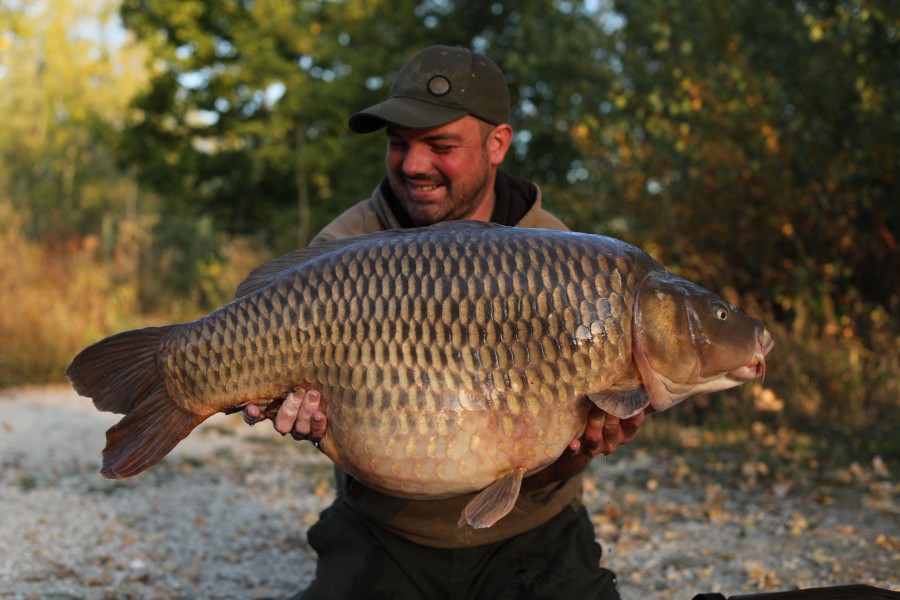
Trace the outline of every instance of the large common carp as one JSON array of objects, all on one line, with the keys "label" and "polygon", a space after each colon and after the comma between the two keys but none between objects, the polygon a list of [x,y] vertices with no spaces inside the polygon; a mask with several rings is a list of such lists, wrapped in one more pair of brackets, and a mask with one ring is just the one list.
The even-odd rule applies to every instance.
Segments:
[{"label": "large common carp", "polygon": [[509,227],[473,222],[449,222],[422,229],[395,230],[334,241],[290,253],[257,269],[238,287],[238,299],[193,322],[119,333],[84,349],[66,371],[77,393],[92,398],[97,409],[126,415],[108,432],[101,473],[110,478],[132,477],[155,464],[207,417],[251,403],[269,405],[297,387],[319,388],[328,425],[320,447],[339,466],[369,486],[389,494],[411,498],[440,498],[483,490],[468,506],[464,517],[474,527],[490,526],[511,509],[523,478],[554,462],[584,429],[591,402],[611,414],[626,418],[649,406],[661,411],[693,394],[727,389],[763,375],[772,340],[764,325],[703,288],[670,273],[637,247],[598,235]]}]

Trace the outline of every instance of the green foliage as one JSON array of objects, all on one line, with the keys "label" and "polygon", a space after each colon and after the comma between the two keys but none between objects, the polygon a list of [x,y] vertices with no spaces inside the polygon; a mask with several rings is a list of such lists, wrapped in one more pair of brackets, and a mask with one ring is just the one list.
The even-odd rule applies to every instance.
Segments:
[{"label": "green foliage", "polygon": [[[205,3],[124,1],[122,11],[126,24],[153,47],[153,82],[147,93],[137,98],[128,133],[121,148],[126,161],[138,166],[140,179],[165,198],[167,210],[191,219],[200,214],[212,215],[218,227],[241,233],[265,231],[270,241],[293,247],[310,236],[309,203],[321,207],[343,183],[337,174],[360,156],[339,123],[341,97],[366,88],[358,74],[348,80],[347,43],[339,40],[346,22],[358,28],[372,19],[361,6],[349,11],[343,3],[306,3],[214,1]],[[316,225],[337,211],[316,211]],[[360,173],[359,164],[351,172]]]},{"label": "green foliage", "polygon": [[[602,120],[586,114],[582,149],[592,158],[593,190],[604,190],[604,204],[592,207],[584,200],[577,205],[587,223],[609,222],[609,215],[626,218],[621,234],[654,246],[663,260],[718,287],[735,286],[781,316],[811,318],[819,325],[868,328],[872,323],[850,317],[878,305],[894,311],[900,304],[893,279],[900,270],[896,236],[900,228],[900,185],[897,180],[897,149],[900,144],[900,81],[896,65],[900,64],[900,19],[887,2],[848,1],[811,4],[775,1],[704,4],[657,0],[644,2],[616,2],[623,24],[604,40],[604,48],[622,68],[610,95],[600,104]],[[799,309],[797,298],[813,302]]]},{"label": "green foliage", "polygon": [[887,1],[681,3],[675,0],[619,1],[612,6],[621,19],[602,43],[605,57],[620,70],[597,115],[585,114],[580,139],[592,176],[567,208],[579,228],[605,230],[644,246],[671,268],[767,316],[778,335],[768,382],[791,401],[786,410],[858,428],[860,421],[895,423],[898,393],[896,378],[898,324],[886,317],[900,309],[896,279],[900,269],[897,235],[900,230],[900,184],[897,179],[900,142],[900,71],[900,13]]},{"label": "green foliage", "polygon": [[668,265],[717,288],[733,288],[781,318],[811,318],[820,326],[870,328],[854,316],[878,306],[896,310],[899,299],[888,275],[900,272],[895,233],[900,226],[896,170],[898,138],[897,17],[885,1],[848,1],[815,4],[741,1],[710,6],[673,0],[621,1],[603,11],[572,3],[521,2],[515,8],[483,3],[321,1],[295,4],[225,0],[186,3],[161,0],[127,0],[122,10],[126,23],[153,47],[153,82],[137,100],[122,155],[165,200],[167,210],[190,222],[211,214],[217,227],[242,233],[262,231],[280,251],[298,245],[347,206],[366,196],[383,176],[380,135],[350,136],[345,125],[349,113],[383,98],[397,68],[411,52],[429,43],[457,43],[489,52],[507,72],[513,97],[513,122],[519,132],[506,168],[535,178],[546,187],[548,201],[578,229],[610,232],[652,249]]},{"label": "green foliage", "polygon": [[116,170],[108,142],[129,99],[141,81],[141,60],[137,51],[99,34],[115,15],[114,8],[95,3],[56,2],[52,8],[43,3],[29,3],[17,10],[11,5],[0,5],[0,81],[4,85],[0,100],[0,111],[4,115],[0,133],[0,199],[8,198],[14,207],[30,210],[31,219],[24,225],[32,235],[64,236],[96,230],[107,213],[126,209],[123,200],[134,194],[130,181]]},{"label": "green foliage", "polygon": [[[318,1],[303,4],[222,0],[190,3],[160,0],[125,0],[122,10],[124,22],[152,47],[152,86],[134,102],[135,109],[122,149],[124,160],[137,168],[141,181],[164,197],[169,210],[188,215],[211,214],[219,226],[233,232],[266,231],[268,239],[283,249],[297,246],[348,206],[367,196],[383,177],[383,134],[350,135],[345,123],[351,113],[384,98],[397,69],[412,52],[432,43],[460,44],[488,51],[508,72],[514,99],[514,120],[528,135],[519,137],[510,168],[540,173],[549,180],[564,179],[577,153],[567,130],[583,101],[579,77],[590,76],[590,62],[583,58],[596,31],[593,22],[578,11],[546,10],[546,3],[532,0],[512,8],[482,3]],[[558,35],[552,47],[533,43],[550,31]]]}]

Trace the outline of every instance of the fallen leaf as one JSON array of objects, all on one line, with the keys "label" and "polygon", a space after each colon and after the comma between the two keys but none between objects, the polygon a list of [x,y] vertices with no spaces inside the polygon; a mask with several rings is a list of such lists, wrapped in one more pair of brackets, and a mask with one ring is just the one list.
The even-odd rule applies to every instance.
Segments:
[{"label": "fallen leaf", "polygon": [[886,465],[883,460],[880,456],[875,456],[872,461],[873,470],[876,475],[880,477],[888,477],[890,473]]},{"label": "fallen leaf", "polygon": [[809,527],[809,523],[805,517],[801,513],[793,512],[788,528],[792,536],[798,536],[807,531]]}]

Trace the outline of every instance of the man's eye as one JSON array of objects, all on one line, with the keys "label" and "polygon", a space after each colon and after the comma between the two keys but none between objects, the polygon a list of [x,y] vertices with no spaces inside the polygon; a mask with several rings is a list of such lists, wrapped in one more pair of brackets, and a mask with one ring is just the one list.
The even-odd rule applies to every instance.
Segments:
[{"label": "man's eye", "polygon": [[432,151],[440,154],[447,153],[453,150],[454,146],[436,145],[432,147]]}]

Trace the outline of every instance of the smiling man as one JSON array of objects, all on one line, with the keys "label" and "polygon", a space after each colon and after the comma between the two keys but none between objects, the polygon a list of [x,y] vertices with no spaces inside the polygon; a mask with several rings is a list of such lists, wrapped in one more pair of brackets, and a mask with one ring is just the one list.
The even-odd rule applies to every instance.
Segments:
[{"label": "smiling man", "polygon": [[[584,436],[569,443],[569,451],[548,468],[524,480],[521,493],[511,513],[486,530],[457,526],[459,515],[472,496],[435,500],[406,500],[382,494],[338,471],[338,498],[309,531],[308,540],[319,556],[315,581],[299,598],[618,598],[614,574],[600,566],[601,553],[590,518],[582,504],[581,472],[595,454],[611,452],[620,444],[631,440],[645,417],[642,413],[623,422],[594,408]],[[425,226],[448,220],[473,219],[513,226],[566,229],[562,222],[541,208],[541,194],[537,184],[499,171],[512,139],[509,92],[502,72],[488,57],[459,47],[432,46],[414,55],[402,66],[386,100],[351,116],[349,126],[356,133],[387,132],[386,176],[370,197],[353,206],[321,231],[312,243],[388,229]],[[289,395],[273,420],[277,431],[302,439],[320,439],[328,425],[315,389]],[[258,407],[247,406],[244,417],[250,424],[265,418]]]},{"label": "smiling man", "polygon": [[512,130],[508,125],[493,126],[469,115],[449,124],[429,129],[415,129],[392,125],[387,127],[389,141],[386,161],[387,165],[389,186],[399,204],[414,226],[424,226],[447,220],[468,219],[487,221],[491,219],[494,206],[494,184],[498,166],[502,161],[510,142]]}]

